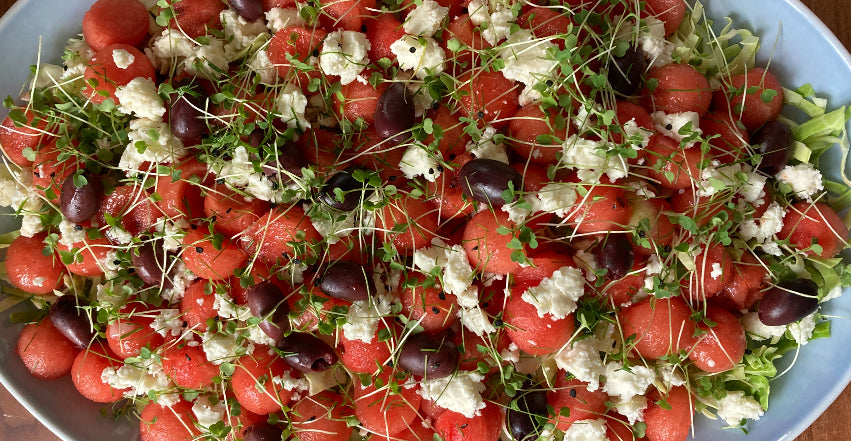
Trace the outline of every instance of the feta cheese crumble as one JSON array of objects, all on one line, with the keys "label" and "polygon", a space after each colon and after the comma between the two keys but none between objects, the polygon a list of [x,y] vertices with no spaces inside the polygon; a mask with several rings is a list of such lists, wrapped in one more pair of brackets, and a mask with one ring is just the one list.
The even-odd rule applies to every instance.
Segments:
[{"label": "feta cheese crumble", "polygon": [[812,197],[818,192],[824,189],[821,172],[808,163],[802,164],[788,165],[775,176],[778,182],[789,185],[797,198],[812,201]]},{"label": "feta cheese crumble", "polygon": [[430,74],[438,74],[443,71],[445,58],[445,54],[441,46],[432,37],[426,37],[421,40],[416,37],[410,35],[406,35],[391,44],[390,48],[391,52],[395,55],[400,68],[403,70],[413,70],[416,77],[422,79]]},{"label": "feta cheese crumble", "polygon": [[406,20],[403,26],[406,33],[411,35],[425,37],[432,37],[441,27],[443,21],[448,15],[449,8],[441,6],[435,0],[423,0],[414,10],[408,13]]},{"label": "feta cheese crumble", "polygon": [[114,49],[112,53],[113,62],[118,68],[123,70],[128,68],[135,60],[135,56],[129,52],[124,49]]},{"label": "feta cheese crumble", "polygon": [[482,398],[481,394],[486,388],[482,381],[484,377],[477,372],[463,371],[458,371],[455,375],[436,379],[425,379],[421,381],[420,388],[417,393],[427,399],[434,401],[437,406],[462,414],[468,418],[473,418],[478,412],[486,407],[486,403]]},{"label": "feta cheese crumble", "polygon": [[166,110],[162,100],[158,94],[157,87],[151,79],[140,77],[136,77],[126,85],[117,87],[115,95],[119,102],[118,110],[126,114],[134,114],[139,117],[154,120],[158,120],[164,115]]},{"label": "feta cheese crumble", "polygon": [[727,424],[737,426],[744,420],[757,420],[762,416],[764,412],[759,403],[751,397],[746,395],[741,391],[728,391],[726,395],[717,402],[717,413],[720,418],[724,419]]},{"label": "feta cheese crumble", "polygon": [[440,174],[439,164],[436,158],[423,146],[418,144],[415,144],[408,147],[405,151],[399,163],[399,167],[406,178],[411,179],[421,176],[430,182],[434,182]]},{"label": "feta cheese crumble", "polygon": [[535,306],[539,317],[544,318],[547,313],[552,320],[561,320],[574,311],[577,306],[576,302],[585,294],[585,279],[580,268],[565,266],[556,271],[550,276],[542,280],[538,286],[530,288],[522,294],[521,298],[528,303]]},{"label": "feta cheese crumble", "polygon": [[340,76],[340,84],[346,85],[356,80],[366,84],[366,79],[358,76],[369,63],[368,52],[372,46],[364,33],[350,31],[336,31],[327,35],[324,40],[319,59],[320,68],[327,75]]}]

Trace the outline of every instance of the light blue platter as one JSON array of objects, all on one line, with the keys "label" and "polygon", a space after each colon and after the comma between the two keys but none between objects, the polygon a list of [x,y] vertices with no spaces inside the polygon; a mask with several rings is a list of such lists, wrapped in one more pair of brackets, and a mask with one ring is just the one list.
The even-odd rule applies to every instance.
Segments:
[{"label": "light blue platter", "polygon": [[[751,28],[763,40],[763,50],[760,54],[762,64],[771,56],[771,69],[787,87],[793,88],[808,82],[835,107],[851,102],[851,57],[829,30],[798,0],[705,0],[708,16],[716,18],[731,16],[736,26]],[[751,424],[749,436],[737,430],[723,430],[720,423],[696,416],[694,439],[700,441],[728,440],[771,441],[790,441],[808,427],[833,401],[851,380],[851,352],[845,348],[851,339],[851,296],[847,291],[844,297],[830,302],[822,311],[833,317],[833,338],[811,342],[803,348],[792,371],[776,381],[772,387],[771,408],[761,420]],[[22,404],[59,437],[68,441],[112,440],[133,441],[138,439],[138,423],[125,419],[117,421],[100,416],[102,407],[80,397],[68,378],[46,382],[31,377],[14,352],[20,326],[12,326],[5,317],[0,322],[0,381]],[[0,41],[4,42],[0,62],[0,99],[8,95],[17,97],[41,48],[41,60],[58,64],[67,37],[80,32],[82,17],[92,2],[88,0],[19,0],[0,21]],[[838,175],[839,161],[824,161],[833,167],[825,170],[831,176]],[[0,232],[13,228],[9,217],[1,216]]]}]

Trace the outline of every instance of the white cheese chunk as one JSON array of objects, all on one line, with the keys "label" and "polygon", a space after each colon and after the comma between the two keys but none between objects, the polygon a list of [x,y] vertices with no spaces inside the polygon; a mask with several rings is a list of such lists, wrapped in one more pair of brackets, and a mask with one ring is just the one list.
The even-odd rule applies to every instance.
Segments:
[{"label": "white cheese chunk", "polygon": [[128,68],[135,60],[135,56],[126,50],[124,49],[114,49],[112,53],[113,62],[118,68],[123,70]]},{"label": "white cheese chunk", "polygon": [[390,48],[391,52],[395,55],[400,68],[403,70],[413,70],[415,75],[421,79],[427,77],[430,73],[435,75],[441,73],[444,67],[445,55],[443,48],[432,37],[425,37],[422,41],[414,36],[406,35],[391,44]]},{"label": "white cheese chunk", "polygon": [[622,364],[615,362],[611,362],[606,365],[606,382],[603,388],[604,392],[614,397],[618,397],[622,400],[628,400],[637,395],[643,395],[655,378],[654,372],[647,367],[638,365],[630,366],[628,371]]},{"label": "white cheese chunk", "polygon": [[804,163],[805,164],[788,165],[775,176],[778,182],[789,185],[797,198],[811,201],[813,196],[824,189],[821,172],[814,168],[812,164]]},{"label": "white cheese chunk", "polygon": [[369,63],[368,52],[372,46],[364,33],[352,31],[335,31],[325,37],[319,58],[319,66],[326,75],[340,76],[340,84],[346,85],[356,80],[366,84],[366,79],[358,76]]},{"label": "white cheese chunk", "polygon": [[430,182],[434,182],[440,174],[439,164],[436,158],[427,151],[425,147],[418,144],[415,144],[408,147],[405,151],[399,164],[399,168],[408,179],[412,179],[418,176],[421,176]]},{"label": "white cheese chunk", "polygon": [[608,441],[606,434],[606,421],[603,419],[586,419],[584,420],[576,421],[565,431],[564,440],[567,441]]},{"label": "white cheese chunk", "polygon": [[535,306],[539,317],[543,318],[548,313],[552,320],[561,320],[576,309],[578,300],[585,294],[585,279],[580,268],[565,266],[556,271],[550,276],[542,280],[538,286],[532,287],[523,293],[521,298],[528,303]]},{"label": "white cheese chunk", "polygon": [[154,120],[158,120],[164,115],[166,110],[162,100],[158,94],[157,87],[151,79],[140,77],[132,79],[126,86],[120,86],[116,88],[115,96],[119,102],[119,110],[126,114],[133,114],[139,117]]},{"label": "white cheese chunk", "polygon": [[486,403],[482,398],[481,394],[486,388],[482,381],[484,377],[477,372],[458,371],[455,375],[436,379],[424,379],[420,384],[420,388],[417,393],[427,399],[434,401],[437,406],[462,414],[468,418],[473,418],[478,412],[486,407]]},{"label": "white cheese chunk", "polygon": [[562,349],[555,356],[555,361],[558,368],[570,373],[579,380],[588,383],[587,389],[592,392],[598,390],[600,386],[600,377],[605,375],[606,370],[604,365],[600,356],[600,351],[592,338],[587,338],[582,340],[574,342],[569,346]]},{"label": "white cheese chunk", "polygon": [[717,412],[719,417],[725,420],[726,423],[733,426],[738,426],[744,420],[758,420],[764,413],[759,403],[753,398],[744,394],[742,391],[728,391],[726,395],[717,402]]},{"label": "white cheese chunk", "polygon": [[414,10],[409,13],[403,26],[406,33],[414,36],[431,37],[440,29],[443,21],[448,15],[449,8],[441,6],[435,0],[423,0]]},{"label": "white cheese chunk", "polygon": [[264,14],[267,22],[267,27],[272,34],[276,33],[285,28],[299,26],[304,26],[305,22],[296,8],[272,8]]},{"label": "white cheese chunk", "polygon": [[549,56],[550,50],[556,47],[550,41],[534,37],[530,31],[521,29],[509,36],[498,52],[498,56],[503,60],[504,68],[500,71],[507,79],[520,82],[529,87],[533,86],[539,82],[543,82],[552,77],[553,71],[559,63]]}]

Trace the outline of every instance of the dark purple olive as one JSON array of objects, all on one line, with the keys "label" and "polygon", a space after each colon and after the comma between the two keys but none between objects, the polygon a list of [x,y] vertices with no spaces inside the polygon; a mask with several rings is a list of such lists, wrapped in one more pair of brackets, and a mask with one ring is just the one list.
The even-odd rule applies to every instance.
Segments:
[{"label": "dark purple olive", "polygon": [[360,301],[367,300],[375,291],[375,287],[370,272],[363,266],[355,262],[346,260],[331,262],[321,275],[321,278],[317,285],[321,291],[330,297],[350,301]]},{"label": "dark purple olive", "polygon": [[270,156],[263,166],[263,172],[267,177],[280,183],[288,183],[292,181],[291,174],[300,177],[302,167],[307,166],[307,162],[302,151],[293,143],[287,143],[278,148],[277,154]]},{"label": "dark purple olive", "polygon": [[519,391],[506,413],[506,421],[510,433],[513,439],[517,441],[531,441],[537,439],[543,426],[536,417],[544,418],[548,415],[546,391],[540,390],[535,390],[533,391]]},{"label": "dark purple olive", "polygon": [[337,363],[339,357],[329,345],[312,334],[302,333],[293,333],[288,336],[281,339],[276,345],[277,349],[283,352],[282,357],[285,362],[295,369],[305,373],[310,372],[320,372],[325,370]]},{"label": "dark purple olive", "polygon": [[254,423],[246,428],[242,439],[245,441],[281,441],[283,432],[281,428],[269,424],[265,420]]},{"label": "dark purple olive", "polygon": [[164,252],[161,240],[146,240],[140,246],[131,252],[131,261],[135,269],[135,273],[148,285],[155,286],[161,285],[165,289],[171,288],[171,279],[163,277],[163,270],[169,267],[168,259],[171,255]]},{"label": "dark purple olive", "polygon": [[95,332],[92,327],[91,320],[83,307],[84,305],[83,300],[71,295],[65,295],[58,298],[50,308],[49,317],[53,325],[78,348],[86,348],[91,344],[95,337]]},{"label": "dark purple olive", "polygon": [[412,97],[408,94],[406,85],[401,82],[394,82],[386,89],[379,98],[374,115],[374,127],[377,135],[382,138],[387,139],[393,144],[399,144],[407,139],[409,131],[415,123],[415,110]]},{"label": "dark purple olive", "polygon": [[637,92],[641,85],[641,79],[646,67],[646,62],[643,54],[631,45],[621,57],[612,57],[608,71],[608,80],[613,90],[618,93],[625,96],[631,96]]},{"label": "dark purple olive", "polygon": [[[320,193],[319,198],[325,204],[333,208],[344,211],[350,211],[355,209],[361,204],[361,200],[366,198],[372,191],[368,186],[354,178],[352,173],[356,169],[347,169],[330,177],[323,186]],[[338,188],[342,194],[342,201],[338,199],[337,192]]]},{"label": "dark purple olive", "polygon": [[263,16],[263,4],[262,0],[227,0],[232,9],[242,17],[249,21],[255,21]]},{"label": "dark purple olive", "polygon": [[250,146],[256,149],[260,147],[264,140],[265,134],[263,130],[259,129],[254,129],[248,137],[248,142]]},{"label": "dark purple olive", "polygon": [[818,301],[817,297],[818,287],[812,280],[799,278],[779,284],[766,292],[759,304],[758,315],[762,323],[769,326],[777,326],[786,325],[797,321],[815,312],[818,308]]},{"label": "dark purple olive", "polygon": [[269,281],[265,281],[253,286],[247,289],[245,294],[251,314],[264,320],[258,325],[269,337],[277,341],[281,339],[284,333],[290,330],[290,324],[288,316],[289,312],[289,306],[285,299],[284,293]]},{"label": "dark purple olive", "polygon": [[507,203],[503,197],[503,192],[508,189],[510,184],[516,192],[522,190],[522,177],[519,172],[508,164],[493,159],[475,159],[466,163],[460,170],[458,176],[463,194],[468,197],[479,202],[488,203],[496,208],[502,206]]},{"label": "dark purple olive", "polygon": [[[169,121],[172,133],[186,145],[198,144],[203,136],[208,132],[207,124],[203,117],[203,113],[207,97],[202,88],[196,86],[189,88],[189,91],[173,94],[169,108]],[[185,81],[175,83],[174,88],[190,85]]]},{"label": "dark purple olive", "polygon": [[627,275],[632,269],[634,262],[634,252],[632,244],[626,236],[622,234],[609,234],[595,250],[595,255],[597,262],[597,267],[603,269],[607,269],[606,276],[612,280],[620,279]]},{"label": "dark purple olive", "polygon": [[99,209],[104,193],[103,185],[101,179],[96,175],[85,173],[81,176],[85,179],[86,183],[79,187],[75,184],[74,180],[77,175],[76,173],[67,177],[63,183],[60,196],[60,209],[65,218],[72,222],[77,223],[85,222],[93,217]]},{"label": "dark purple olive", "polygon": [[398,367],[410,372],[414,375],[425,378],[441,378],[454,374],[460,355],[456,345],[447,338],[446,334],[438,334],[420,333],[408,337],[399,353],[397,364]]},{"label": "dark purple olive", "polygon": [[766,123],[751,136],[751,144],[754,146],[755,152],[761,155],[762,159],[757,169],[771,176],[775,175],[781,171],[787,164],[792,154],[792,132],[790,127],[786,124],[777,120],[773,120]]}]

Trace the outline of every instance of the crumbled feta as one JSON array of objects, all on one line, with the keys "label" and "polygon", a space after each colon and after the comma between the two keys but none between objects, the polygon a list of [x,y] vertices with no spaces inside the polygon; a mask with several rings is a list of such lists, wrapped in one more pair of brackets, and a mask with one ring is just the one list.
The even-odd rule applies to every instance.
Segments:
[{"label": "crumbled feta", "polygon": [[136,77],[126,85],[117,87],[115,95],[119,102],[119,110],[126,114],[134,114],[139,117],[154,120],[158,120],[164,115],[166,110],[162,100],[159,95],[156,86],[152,80],[144,77]]},{"label": "crumbled feta", "polygon": [[431,37],[441,28],[441,24],[448,14],[449,8],[441,6],[435,0],[423,0],[414,10],[408,13],[406,20],[403,26],[406,33],[414,36]]},{"label": "crumbled feta", "polygon": [[162,238],[162,245],[164,253],[178,251],[182,248],[182,239],[186,234],[189,224],[184,218],[170,219],[164,216],[156,219],[154,226],[154,230],[159,233],[157,236]]},{"label": "crumbled feta", "polygon": [[340,238],[350,235],[356,228],[356,216],[349,212],[342,212],[324,208],[323,204],[317,204],[312,207],[306,205],[305,211],[310,213],[311,223],[328,244],[334,244],[338,242]]},{"label": "crumbled feta", "polygon": [[508,79],[523,83],[527,88],[531,88],[537,84],[551,78],[554,70],[558,64],[549,54],[550,50],[556,46],[552,42],[534,37],[530,31],[521,29],[509,36],[507,41],[503,44],[497,55],[502,59],[504,66],[501,72]]},{"label": "crumbled feta", "polygon": [[588,383],[587,388],[590,391],[596,391],[600,386],[600,377],[605,375],[606,369],[600,356],[600,351],[593,338],[587,338],[582,340],[574,342],[569,346],[561,349],[555,356],[555,361],[558,368],[570,373],[579,380]]},{"label": "crumbled feta", "polygon": [[177,403],[179,399],[179,395],[175,393],[166,393],[174,388],[169,378],[162,369],[162,367],[152,359],[143,361],[145,365],[139,366],[128,364],[123,365],[117,368],[113,367],[106,367],[101,375],[101,380],[116,389],[129,389],[124,395],[128,397],[157,395],[157,404],[165,406],[171,406]]},{"label": "crumbled feta", "polygon": [[543,279],[538,286],[532,287],[523,293],[521,298],[528,303],[535,306],[539,317],[543,318],[548,313],[552,320],[561,320],[574,311],[577,306],[576,302],[585,294],[585,279],[580,268],[565,266],[556,271],[549,277]]},{"label": "crumbled feta", "polygon": [[221,421],[223,421],[227,410],[226,407],[225,402],[220,400],[216,404],[212,404],[208,397],[203,396],[198,398],[193,402],[192,411],[195,416],[195,420],[196,424],[202,427],[207,428]]},{"label": "crumbled feta", "polygon": [[483,0],[471,0],[467,7],[472,23],[477,26],[487,23],[481,32],[486,41],[492,45],[496,45],[497,42],[509,36],[511,32],[511,26],[516,20],[512,11],[512,4],[507,0],[495,0],[491,1]]},{"label": "crumbled feta", "polygon": [[118,68],[123,70],[128,68],[135,60],[135,56],[124,49],[114,49],[112,53],[113,62]]},{"label": "crumbled feta", "polygon": [[227,70],[230,62],[234,56],[234,52],[231,47],[226,47],[225,42],[219,39],[213,38],[208,39],[206,44],[200,44],[186,36],[178,30],[165,28],[160,36],[154,39],[151,49],[152,62],[162,72],[168,72],[171,67],[177,66],[179,70],[184,70],[191,75],[195,75],[207,79],[217,79]]},{"label": "crumbled feta", "polygon": [[438,74],[443,71],[445,58],[445,54],[440,44],[430,37],[423,38],[422,41],[415,36],[406,35],[391,44],[390,48],[391,52],[395,55],[400,68],[403,70],[413,70],[415,75],[421,80],[430,74]]},{"label": "crumbled feta", "polygon": [[224,319],[234,319],[242,321],[247,321],[252,317],[252,313],[248,307],[238,305],[227,293],[219,292],[217,289],[214,293],[214,300],[213,307],[217,312],[218,316]]},{"label": "crumbled feta", "polygon": [[305,22],[296,8],[272,8],[264,14],[267,22],[267,27],[272,34],[274,34],[285,28],[297,26],[304,26]]},{"label": "crumbled feta", "polygon": [[53,86],[60,83],[65,72],[63,67],[52,64],[42,64],[38,66],[36,74],[32,80],[31,85],[32,88],[44,88]]},{"label": "crumbled feta", "polygon": [[66,56],[64,57],[64,62],[66,69],[61,78],[64,80],[71,80],[83,76],[84,73],[91,60],[94,56],[95,52],[84,39],[70,38],[67,43],[65,49]]},{"label": "crumbled feta", "polygon": [[474,271],[471,266],[465,250],[461,245],[448,246],[438,238],[432,241],[433,246],[421,248],[414,252],[413,261],[414,265],[425,273],[431,273],[435,267],[441,268],[443,276],[441,281],[443,291],[457,296],[459,306],[470,308],[478,307],[479,301],[476,287],[472,287]]},{"label": "crumbled feta", "polygon": [[709,197],[721,191],[732,188],[737,189],[740,185],[740,178],[743,172],[741,164],[735,163],[722,166],[716,160],[711,164],[700,171],[700,176],[701,180],[698,184],[697,195],[701,197]]},{"label": "crumbled feta", "polygon": [[500,353],[500,358],[504,361],[512,363],[518,363],[520,360],[520,351],[518,346],[512,341],[507,348],[503,349]]},{"label": "crumbled feta", "polygon": [[480,159],[491,159],[505,163],[509,163],[506,147],[503,143],[495,143],[494,138],[497,132],[494,127],[487,125],[483,131],[481,138],[477,141],[471,141],[467,143],[466,150]]},{"label": "crumbled feta", "polygon": [[771,339],[775,337],[780,337],[784,335],[786,330],[786,326],[771,326],[763,324],[759,317],[757,312],[749,312],[742,317],[742,324],[745,331],[749,333],[754,340],[762,340]]},{"label": "crumbled feta", "polygon": [[756,208],[764,204],[765,190],[764,190],[767,178],[763,175],[754,171],[745,172],[746,179],[739,189],[738,194],[742,196],[745,202],[753,204]]},{"label": "crumbled feta", "polygon": [[395,299],[391,295],[384,293],[380,293],[369,300],[352,302],[349,308],[346,321],[342,326],[343,333],[348,340],[359,340],[366,343],[370,343],[376,335],[380,321],[384,317],[391,314],[392,305]]},{"label": "crumbled feta", "polygon": [[181,313],[179,309],[163,309],[162,308],[151,323],[150,326],[154,331],[164,337],[170,336],[175,337],[179,336],[183,333],[184,329],[183,325],[184,321]]},{"label": "crumbled feta", "polygon": [[664,26],[664,22],[654,17],[645,17],[643,20],[647,27],[641,26],[639,29],[637,45],[650,61],[652,67],[660,67],[669,64],[673,61],[672,54],[676,46],[675,44],[667,40]]},{"label": "crumbled feta", "polygon": [[784,224],[783,220],[787,210],[782,207],[776,202],[772,202],[763,214],[761,218],[744,220],[739,226],[738,231],[741,238],[747,241],[755,238],[758,243],[764,243],[774,238],[774,236],[782,230]]},{"label": "crumbled feta", "polygon": [[810,314],[799,321],[788,325],[788,331],[799,345],[806,345],[812,337],[816,326],[815,318],[815,314]]},{"label": "crumbled feta", "polygon": [[277,70],[269,58],[268,50],[262,49],[255,52],[247,65],[250,70],[258,75],[261,83],[271,85],[277,83],[278,77]]},{"label": "crumbled feta", "polygon": [[262,20],[249,21],[230,8],[220,12],[220,19],[226,40],[234,53],[249,47],[254,43],[261,34],[267,34],[267,29]]},{"label": "crumbled feta", "polygon": [[27,213],[22,216],[21,220],[22,226],[21,224],[20,232],[21,236],[28,237],[33,237],[38,234],[44,231],[44,226],[39,215],[35,214]]},{"label": "crumbled feta", "polygon": [[611,362],[606,365],[606,371],[605,373],[606,381],[603,388],[604,392],[614,397],[618,397],[623,400],[628,400],[637,395],[643,395],[655,378],[654,372],[647,367],[638,365],[630,366],[628,371],[622,364],[615,362]]},{"label": "crumbled feta", "polygon": [[762,416],[764,412],[759,403],[753,398],[744,394],[742,391],[728,391],[726,395],[717,402],[717,412],[719,417],[725,420],[726,424],[737,426],[744,420],[757,420]]},{"label": "crumbled feta", "polygon": [[490,321],[485,311],[478,306],[471,308],[459,308],[458,316],[460,319],[463,326],[470,331],[479,336],[484,336],[496,332],[496,329]]},{"label": "crumbled feta", "polygon": [[408,179],[412,179],[418,176],[423,176],[428,182],[434,182],[440,174],[439,164],[436,158],[421,145],[415,144],[408,147],[405,151],[399,163],[399,168]]},{"label": "crumbled feta", "polygon": [[139,171],[139,167],[146,162],[153,164],[164,163],[175,163],[179,159],[185,156],[188,152],[179,139],[174,137],[168,123],[142,118],[130,120],[128,135],[129,141],[119,161],[119,168],[129,172]]},{"label": "crumbled feta", "polygon": [[808,163],[794,165],[788,165],[775,176],[778,182],[789,185],[797,198],[811,201],[813,195],[824,189],[821,172]]},{"label": "crumbled feta", "polygon": [[608,441],[606,434],[606,421],[603,419],[587,419],[574,422],[565,432],[564,437],[564,441]]},{"label": "crumbled feta", "polygon": [[266,346],[273,347],[277,344],[277,341],[271,337],[257,325],[252,326],[248,326],[248,332],[247,339],[253,343]]},{"label": "crumbled feta", "polygon": [[687,383],[681,367],[662,362],[656,366],[659,377],[665,385],[672,387],[681,386]]},{"label": "crumbled feta", "polygon": [[607,152],[611,146],[605,142],[583,138],[573,134],[562,144],[562,153],[561,164],[568,168],[578,169],[577,176],[584,181],[596,181],[603,172],[613,182],[628,176],[628,165],[627,160],[619,155],[607,156]]},{"label": "crumbled feta", "polygon": [[486,407],[486,403],[482,398],[481,394],[486,388],[482,381],[484,377],[477,372],[459,371],[454,375],[442,378],[421,380],[420,389],[416,392],[423,397],[433,401],[437,406],[462,414],[468,418],[473,418],[478,412]]},{"label": "crumbled feta", "polygon": [[188,269],[183,261],[179,260],[170,272],[170,279],[172,282],[172,288],[162,290],[161,297],[165,300],[174,303],[180,300],[183,296],[185,291],[194,280],[198,277]]},{"label": "crumbled feta", "polygon": [[[685,112],[668,114],[661,111],[656,111],[651,114],[656,130],[660,133],[677,141],[681,141],[686,138],[694,139],[694,135],[701,135],[702,131],[699,126],[700,115],[696,112],[689,111]],[[695,144],[693,140],[686,144],[687,149]]]},{"label": "crumbled feta", "polygon": [[59,239],[59,244],[65,245],[70,247],[77,243],[81,242],[86,239],[86,230],[82,226],[63,218],[59,225],[60,238]]},{"label": "crumbled feta", "polygon": [[366,84],[366,79],[358,76],[369,63],[368,52],[372,46],[364,33],[352,31],[335,31],[325,37],[319,58],[319,66],[326,75],[340,76],[340,84],[346,85],[356,80]]},{"label": "crumbled feta", "polygon": [[648,405],[647,398],[642,395],[637,395],[625,400],[619,398],[614,401],[614,405],[618,413],[624,416],[628,419],[630,424],[634,424],[637,422],[644,420],[644,412]]},{"label": "crumbled feta", "polygon": [[533,206],[539,211],[546,213],[551,213],[564,218],[574,207],[576,202],[577,196],[575,185],[568,183],[551,183],[539,190],[532,202]]},{"label": "crumbled feta", "polygon": [[222,160],[215,163],[214,168],[219,168],[217,175],[219,179],[223,179],[227,183],[234,186],[244,188],[246,192],[252,196],[262,200],[278,203],[282,201],[282,190],[277,190],[277,185],[262,172],[255,171],[254,165],[249,156],[247,149],[243,146],[239,146],[233,151],[231,160]]},{"label": "crumbled feta", "polygon": [[279,93],[276,99],[276,106],[280,116],[281,121],[286,123],[289,128],[298,128],[303,129],[311,127],[311,123],[306,119],[305,114],[308,102],[307,98],[299,88],[294,85],[290,84],[283,91]]},{"label": "crumbled feta", "polygon": [[209,362],[215,365],[219,365],[224,362],[231,362],[242,354],[238,351],[243,347],[238,343],[236,335],[232,335],[210,332],[208,331],[204,336],[202,344],[203,349]]},{"label": "crumbled feta", "polygon": [[622,128],[626,137],[624,141],[629,143],[637,150],[646,148],[649,143],[650,138],[653,134],[653,132],[638,125],[634,118],[622,124]]}]

